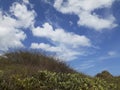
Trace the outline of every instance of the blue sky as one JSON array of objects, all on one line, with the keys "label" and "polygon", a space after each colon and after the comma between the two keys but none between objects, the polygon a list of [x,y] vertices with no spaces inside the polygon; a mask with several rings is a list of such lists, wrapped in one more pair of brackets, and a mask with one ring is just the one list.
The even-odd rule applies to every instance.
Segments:
[{"label": "blue sky", "polygon": [[99,72],[106,70],[110,71],[113,75],[120,75],[119,69],[120,69],[120,33],[120,17],[119,19],[120,11],[120,1],[118,0],[0,0],[0,49],[1,53],[5,51],[9,51],[11,49],[21,48],[32,49],[36,49],[54,56],[58,58],[59,58],[67,63],[76,70],[90,75],[94,75]]}]

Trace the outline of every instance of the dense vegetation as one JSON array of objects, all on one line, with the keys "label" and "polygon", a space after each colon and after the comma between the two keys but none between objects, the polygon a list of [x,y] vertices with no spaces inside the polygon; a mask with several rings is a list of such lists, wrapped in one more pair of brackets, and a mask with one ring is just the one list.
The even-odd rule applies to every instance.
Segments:
[{"label": "dense vegetation", "polygon": [[0,57],[0,90],[120,90],[120,77],[113,77],[109,72],[105,71],[96,75],[95,77],[91,77],[77,72],[71,68],[63,62],[59,61],[52,57],[49,57],[40,53],[23,51],[17,51],[19,52],[15,52],[7,53],[3,56]]},{"label": "dense vegetation", "polygon": [[102,72],[97,74],[96,77],[101,78],[99,79],[104,79],[104,80],[108,82],[106,83],[114,83],[116,85],[116,89],[114,90],[120,90],[120,76],[115,76],[111,75],[108,71],[104,71]]}]

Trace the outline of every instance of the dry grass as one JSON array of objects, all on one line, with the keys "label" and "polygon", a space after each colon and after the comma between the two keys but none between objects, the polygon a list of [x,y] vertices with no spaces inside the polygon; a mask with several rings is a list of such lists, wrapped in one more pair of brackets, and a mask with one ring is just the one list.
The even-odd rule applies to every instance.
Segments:
[{"label": "dry grass", "polygon": [[54,72],[67,73],[75,73],[76,71],[71,68],[63,62],[61,62],[61,61],[54,58],[55,57],[50,57],[45,55],[38,52],[26,51],[14,51],[16,52],[12,52],[4,54],[5,57],[1,57],[0,64],[0,70],[4,70],[7,74],[8,75],[12,73],[12,74],[16,73],[20,74],[18,73],[24,73],[24,75],[31,75],[37,71],[40,70],[46,70]]}]

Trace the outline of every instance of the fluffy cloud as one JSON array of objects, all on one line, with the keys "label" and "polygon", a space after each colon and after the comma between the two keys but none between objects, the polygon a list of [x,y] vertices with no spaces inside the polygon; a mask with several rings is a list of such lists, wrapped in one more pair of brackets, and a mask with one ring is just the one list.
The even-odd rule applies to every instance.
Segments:
[{"label": "fluffy cloud", "polygon": [[24,33],[24,29],[28,29],[32,30],[33,36],[40,37],[42,37],[48,39],[52,44],[51,46],[48,41],[48,44],[42,43],[33,43],[31,44],[31,48],[37,49],[41,49],[52,53],[56,53],[56,55],[59,59],[60,58],[68,60],[72,60],[76,58],[77,58],[78,55],[82,55],[85,54],[85,51],[81,49],[85,47],[91,47],[91,42],[86,36],[82,35],[78,35],[74,33],[70,32],[65,32],[65,30],[58,28],[59,29],[55,29],[48,23],[43,24],[43,25],[41,28],[40,26],[34,27],[35,22],[35,18],[36,14],[34,10],[31,10],[27,8],[27,5],[29,5],[29,2],[24,0],[22,3],[14,2],[10,8],[9,13],[4,11],[0,11],[0,47],[0,51],[5,51],[9,49],[9,48],[13,48],[24,47],[23,43],[22,43],[26,38],[27,37],[25,31]]},{"label": "fluffy cloud", "polygon": [[113,23],[115,20],[116,19],[112,16],[109,16],[109,19],[105,19],[99,18],[99,16],[95,14],[93,15],[92,15],[87,12],[83,12],[80,14],[80,18],[81,18],[78,22],[79,25],[87,26],[88,27],[93,28],[98,31],[99,31],[106,28],[109,29],[110,29],[117,26],[117,25]]},{"label": "fluffy cloud", "polygon": [[51,52],[61,52],[62,50],[62,48],[55,46],[57,47],[53,46],[52,46],[48,44],[42,43],[38,44],[36,43],[32,43],[31,46],[31,48],[40,49],[41,49]]},{"label": "fluffy cloud", "polygon": [[21,42],[25,40],[26,36],[26,35],[22,29],[23,28],[27,28],[31,27],[34,22],[34,19],[35,15],[34,11],[32,11],[28,10],[26,5],[22,3],[23,4],[17,3],[15,1],[15,4],[14,2],[10,8],[9,13],[8,13],[4,11],[0,11],[0,51],[5,51],[9,49],[9,48],[13,48],[24,47],[23,43]]},{"label": "fluffy cloud", "polygon": [[13,4],[10,8],[10,10],[11,14],[17,18],[17,23],[19,27],[27,28],[32,26],[33,24],[34,26],[34,19],[36,15],[34,10],[28,10],[27,5],[26,6],[23,2],[23,4],[17,3],[13,3]]},{"label": "fluffy cloud", "polygon": [[82,36],[72,33],[65,32],[63,29],[56,29],[54,30],[52,26],[48,23],[46,23],[42,26],[44,27],[38,27],[33,29],[33,34],[34,36],[43,37],[50,39],[55,42],[58,42],[62,44],[62,43],[68,45],[76,47],[79,46],[90,46],[90,40],[84,36]]},{"label": "fluffy cloud", "polygon": [[18,28],[17,23],[17,21],[9,16],[5,15],[4,16],[2,12],[1,11],[0,18],[0,22],[1,20],[0,25],[0,50],[8,50],[9,48],[16,47],[23,47],[23,44],[20,42],[25,39],[26,36],[24,32],[16,28],[16,25]]},{"label": "fluffy cloud", "polygon": [[86,52],[82,51],[80,53],[80,50],[76,50],[74,47],[74,49],[66,46],[67,45],[61,45],[53,46],[49,44],[41,43],[37,44],[39,43],[32,43],[31,46],[32,49],[41,49],[48,52],[54,53],[56,57],[67,61],[69,60],[73,60],[77,58],[79,55],[82,55]]},{"label": "fluffy cloud", "polygon": [[80,47],[89,47],[91,46],[91,42],[90,41],[87,37],[78,35],[77,34],[65,32],[63,29],[53,29],[53,28],[49,23],[45,23],[42,27],[33,28],[33,35],[39,37],[43,37],[50,40],[52,44],[53,42],[54,46],[47,44],[43,43],[37,44],[39,43],[32,43],[31,48],[38,49],[43,49],[43,50],[56,53],[60,58],[67,59],[69,58],[69,60],[74,58],[75,59],[77,55],[83,55],[84,51],[81,50],[80,52],[79,49],[80,51]]},{"label": "fluffy cloud", "polygon": [[41,43],[32,43],[31,46],[32,49],[39,49],[49,52],[54,53],[57,58],[62,59],[68,61],[76,59],[79,55],[82,55],[86,52],[81,51],[80,53],[80,50],[76,50],[75,48],[73,49],[74,48],[70,48],[65,45],[61,45],[53,46],[49,44]]},{"label": "fluffy cloud", "polygon": [[115,22],[115,18],[111,15],[106,17],[109,17],[107,18],[100,18],[100,16],[95,14],[94,12],[93,14],[94,10],[102,8],[110,8],[112,4],[115,0],[67,0],[65,3],[64,0],[55,0],[54,7],[59,11],[65,14],[76,14],[79,18],[78,25],[86,26],[90,28],[94,28],[95,30],[99,31],[103,29],[107,29],[116,27],[117,25],[113,22]]}]

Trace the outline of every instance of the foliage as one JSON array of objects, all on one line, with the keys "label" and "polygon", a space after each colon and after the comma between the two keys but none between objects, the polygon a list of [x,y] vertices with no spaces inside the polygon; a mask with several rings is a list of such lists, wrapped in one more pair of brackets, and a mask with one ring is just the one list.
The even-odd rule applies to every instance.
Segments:
[{"label": "foliage", "polygon": [[111,75],[108,71],[104,71],[102,72],[97,74],[96,77],[101,78],[99,79],[103,79],[108,83],[112,83],[116,84],[116,89],[114,90],[120,90],[120,76],[115,76]]},{"label": "foliage", "polygon": [[102,72],[97,74],[96,77],[99,77],[105,79],[103,78],[107,79],[108,78],[109,79],[113,77],[108,71],[102,71]]},{"label": "foliage", "polygon": [[96,77],[91,77],[81,73],[79,73],[74,70],[67,65],[63,62],[52,57],[47,56],[38,52],[19,51],[15,52],[13,52],[4,54],[4,56],[0,57],[0,90],[120,90],[120,77],[115,77],[111,75],[108,71],[103,71],[103,72],[96,75]]},{"label": "foliage", "polygon": [[114,84],[110,84],[103,80],[98,78],[91,78],[87,77],[83,78],[83,77],[81,78],[80,74],[61,73],[52,72],[46,71],[38,71],[37,73],[30,77],[24,77],[23,79],[22,75],[12,75],[8,77],[10,78],[4,79],[6,78],[1,78],[0,80],[0,84],[1,90],[34,90],[32,89],[37,90],[113,90],[115,89]]}]

